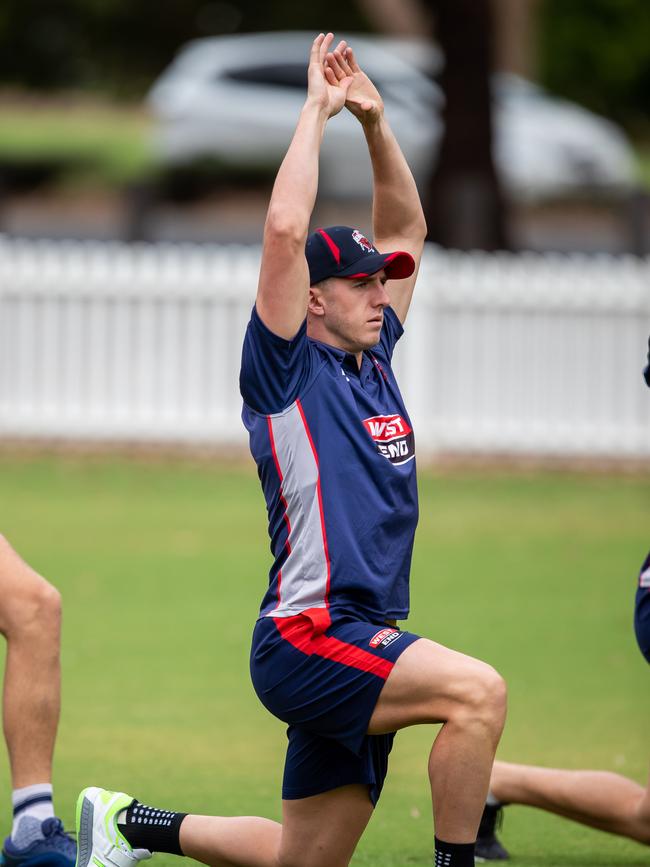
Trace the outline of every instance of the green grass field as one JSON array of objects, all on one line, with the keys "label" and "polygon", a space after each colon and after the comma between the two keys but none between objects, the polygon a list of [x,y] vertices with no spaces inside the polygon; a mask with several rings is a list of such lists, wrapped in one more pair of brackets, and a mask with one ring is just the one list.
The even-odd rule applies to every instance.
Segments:
[{"label": "green grass field", "polygon": [[[285,742],[283,727],[258,704],[248,678],[249,635],[266,581],[269,558],[263,502],[253,469],[177,462],[21,457],[0,456],[0,528],[28,560],[62,590],[64,599],[63,708],[56,758],[55,794],[62,816],[70,824],[78,790],[89,783],[127,790],[148,802],[188,811],[280,817],[279,787]],[[649,759],[650,673],[634,644],[631,623],[634,577],[649,544],[649,478],[460,473],[445,475],[420,473],[421,515],[413,567],[411,628],[495,664],[509,682],[511,710],[499,755],[506,759],[561,766],[611,769],[645,782]],[[434,731],[422,726],[399,735],[384,795],[352,863],[376,867],[431,864],[432,833],[425,763]],[[650,862],[650,850],[535,811],[510,807],[503,834],[515,864],[530,867],[640,867]],[[5,759],[0,762],[6,831],[9,824],[9,779]],[[158,864],[172,863],[172,856],[157,856]]]}]

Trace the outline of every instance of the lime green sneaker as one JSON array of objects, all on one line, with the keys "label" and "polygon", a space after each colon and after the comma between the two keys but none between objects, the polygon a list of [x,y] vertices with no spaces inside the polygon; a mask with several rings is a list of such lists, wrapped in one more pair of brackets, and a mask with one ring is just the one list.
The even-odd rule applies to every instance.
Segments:
[{"label": "lime green sneaker", "polygon": [[128,795],[95,787],[88,787],[81,792],[77,800],[76,815],[77,839],[77,854],[76,867],[134,867],[141,860],[151,858],[152,853],[145,849],[133,849],[117,828],[117,816],[132,804],[134,799]]}]

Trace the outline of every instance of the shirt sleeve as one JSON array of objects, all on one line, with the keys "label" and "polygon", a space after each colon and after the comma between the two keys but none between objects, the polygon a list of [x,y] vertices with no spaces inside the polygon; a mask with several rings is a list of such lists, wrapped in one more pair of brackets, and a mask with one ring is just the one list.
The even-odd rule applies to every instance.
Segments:
[{"label": "shirt sleeve", "polygon": [[240,392],[246,404],[255,411],[265,414],[280,412],[291,404],[300,394],[310,377],[312,362],[306,331],[306,319],[292,340],[286,340],[275,334],[263,323],[254,306],[246,332],[243,345],[240,375]]},{"label": "shirt sleeve", "polygon": [[394,349],[397,342],[404,333],[403,327],[394,310],[390,307],[384,308],[384,319],[379,342],[379,346],[385,355],[387,361],[391,361]]}]

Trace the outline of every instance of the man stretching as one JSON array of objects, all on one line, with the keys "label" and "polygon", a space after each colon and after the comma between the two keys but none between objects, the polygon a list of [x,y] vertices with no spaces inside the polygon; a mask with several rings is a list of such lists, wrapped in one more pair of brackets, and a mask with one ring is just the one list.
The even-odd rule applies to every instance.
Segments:
[{"label": "man stretching", "polygon": [[[282,825],[260,818],[220,818],[173,813],[142,805],[128,796],[90,787],[79,796],[79,866],[126,867],[152,850],[184,854],[209,864],[257,867],[346,867],[379,797],[395,731],[411,725],[443,723],[429,756],[437,867],[473,867],[475,840],[495,751],[505,718],[505,687],[492,667],[396,627],[408,614],[408,580],[417,513],[414,434],[391,367],[393,348],[402,334],[427,230],[414,180],[384,115],[381,97],[343,41],[331,53],[332,34],[318,36],[311,47],[307,98],[291,143],[277,176],[267,214],[258,294],[244,343],[240,384],[244,402],[243,416],[267,505],[274,563],[253,638],[251,670],[254,687],[265,706],[288,726],[289,742],[284,775]],[[337,225],[307,233],[317,191],[319,149],[328,121],[345,106],[360,120],[374,170],[373,243],[358,229]]]}]

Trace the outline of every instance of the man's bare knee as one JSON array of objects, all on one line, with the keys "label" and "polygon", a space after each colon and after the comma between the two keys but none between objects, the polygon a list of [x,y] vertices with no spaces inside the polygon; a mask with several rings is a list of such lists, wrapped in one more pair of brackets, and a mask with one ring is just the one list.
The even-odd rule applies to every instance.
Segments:
[{"label": "man's bare knee", "polygon": [[638,842],[650,846],[650,794],[646,794],[634,817],[634,831],[632,835]]},{"label": "man's bare knee", "polygon": [[59,592],[18,555],[4,535],[0,534],[0,631],[8,638],[39,630],[48,634],[59,629],[61,613],[61,598]]},{"label": "man's bare knee", "polygon": [[60,624],[62,609],[62,602],[61,593],[52,585],[43,578],[37,594],[38,612],[41,624],[47,623],[54,627],[58,628]]},{"label": "man's bare knee", "polygon": [[463,724],[482,725],[498,738],[502,732],[505,721],[507,705],[507,690],[505,681],[497,671],[486,663],[479,663],[470,676],[465,679],[458,708],[453,717],[454,721]]},{"label": "man's bare knee", "polygon": [[636,834],[634,835],[634,839],[643,844],[650,847],[650,823],[645,823],[639,823]]},{"label": "man's bare knee", "polygon": [[624,818],[622,823],[617,829],[617,833],[623,834],[628,837],[646,846],[650,846],[650,816],[644,815],[642,811],[636,810]]},{"label": "man's bare knee", "polygon": [[30,618],[23,621],[23,629],[38,629],[47,633],[58,632],[60,627],[62,605],[60,592],[43,578],[36,582],[30,592]]},{"label": "man's bare knee", "polygon": [[277,867],[301,867],[300,861],[290,855],[282,853],[280,853],[278,857],[277,863]]},{"label": "man's bare knee", "polygon": [[302,855],[297,853],[292,854],[280,852],[277,863],[277,867],[348,867],[350,860],[340,861],[333,861],[330,855],[325,856],[324,853],[316,852],[303,851]]},{"label": "man's bare knee", "polygon": [[61,595],[55,587],[33,572],[26,581],[17,582],[15,595],[3,604],[2,619],[2,631],[9,640],[26,638],[40,640],[48,640],[59,635],[61,619]]}]

